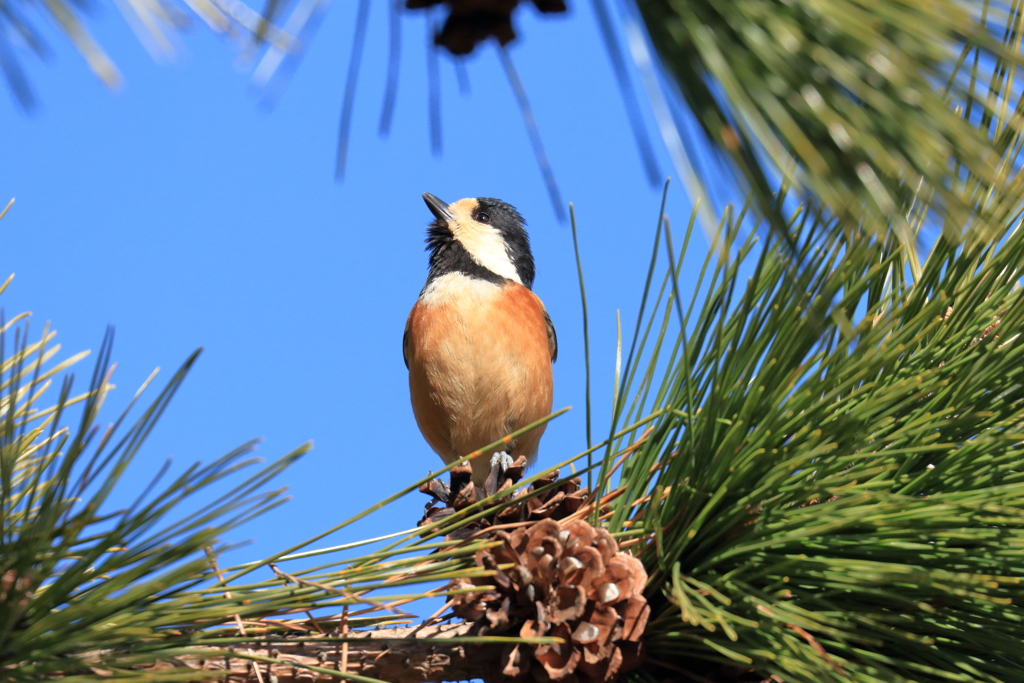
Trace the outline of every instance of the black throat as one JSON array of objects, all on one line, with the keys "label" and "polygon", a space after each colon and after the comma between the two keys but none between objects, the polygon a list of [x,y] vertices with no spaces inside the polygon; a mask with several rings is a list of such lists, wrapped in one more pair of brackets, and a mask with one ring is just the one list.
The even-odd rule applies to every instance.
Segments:
[{"label": "black throat", "polygon": [[460,273],[466,276],[500,285],[508,280],[476,262],[462,244],[455,238],[445,222],[439,219],[429,225],[426,243],[429,254],[429,272],[425,287],[439,277],[452,273]]}]

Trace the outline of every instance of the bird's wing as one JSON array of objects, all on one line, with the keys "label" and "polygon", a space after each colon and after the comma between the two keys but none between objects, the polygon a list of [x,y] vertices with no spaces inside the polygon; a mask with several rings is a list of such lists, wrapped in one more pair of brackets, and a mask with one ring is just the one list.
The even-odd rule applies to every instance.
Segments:
[{"label": "bird's wing", "polygon": [[402,349],[403,359],[408,370],[409,367],[409,356],[408,352],[409,336],[409,326],[407,322],[403,337],[402,345]]},{"label": "bird's wing", "polygon": [[548,341],[548,345],[551,357],[551,362],[553,363],[557,360],[558,350],[557,334],[554,326],[549,314],[545,308],[544,313]]}]

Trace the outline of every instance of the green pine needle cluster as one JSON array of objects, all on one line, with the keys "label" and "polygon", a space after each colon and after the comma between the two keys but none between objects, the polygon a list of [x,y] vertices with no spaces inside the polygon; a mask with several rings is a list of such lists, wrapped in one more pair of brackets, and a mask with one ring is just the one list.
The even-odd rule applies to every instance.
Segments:
[{"label": "green pine needle cluster", "polygon": [[[53,365],[49,362],[59,350],[49,329],[31,343],[25,315],[16,317],[0,329],[0,573],[0,680],[38,680],[61,674],[80,673],[83,655],[95,666],[112,671],[158,658],[185,632],[179,627],[221,622],[244,607],[198,602],[193,589],[212,574],[209,556],[225,549],[218,539],[238,525],[282,503],[281,491],[263,491],[267,482],[308,449],[304,447],[243,478],[239,474],[253,467],[252,442],[207,465],[196,465],[165,483],[166,464],[130,507],[111,510],[107,502],[197,356],[193,355],[131,425],[126,420],[133,406],[105,430],[97,424],[99,410],[112,387],[110,358],[112,335],[106,336],[87,391],[72,395],[73,377],[64,377],[55,405],[39,407],[54,377],[86,354]],[[196,494],[227,478],[236,480],[233,488],[207,502],[195,503]],[[78,423],[70,429],[62,425],[67,421]]]},{"label": "green pine needle cluster", "polygon": [[[916,282],[906,279],[897,243],[846,238],[827,221],[801,210],[789,226],[802,248],[796,255],[778,244],[757,251],[751,239],[731,250],[740,217],[723,224],[726,259],[707,258],[701,291],[682,306],[670,266],[629,355],[650,351],[642,362],[626,362],[619,396],[639,399],[622,416],[658,411],[651,433],[623,465],[619,496],[606,523],[611,531],[644,529],[650,539],[637,551],[651,575],[648,592],[655,609],[646,637],[651,666],[686,672],[697,680],[739,676],[746,670],[791,681],[1015,681],[1024,680],[1024,585],[1024,404],[1022,316],[1019,264],[1024,260],[1024,233],[1011,231],[998,247],[957,248],[940,238]],[[686,332],[665,334],[673,323]]]},{"label": "green pine needle cluster", "polygon": [[[680,0],[635,0],[647,30],[674,87],[712,145],[725,157],[778,237],[786,234],[786,220],[774,201],[777,179],[820,202],[851,225],[878,237],[894,231],[908,248],[915,239],[902,215],[913,202],[922,202],[937,214],[944,229],[953,237],[968,229],[987,240],[1002,229],[1001,217],[974,197],[956,191],[955,184],[968,178],[988,191],[1006,178],[1002,163],[1005,140],[1018,136],[1021,123],[1005,115],[1003,96],[1018,88],[1015,71],[1020,67],[1021,6],[1017,1],[1006,4],[960,0],[912,0],[904,3],[873,0],[746,0],[738,1]],[[999,118],[1005,130],[986,136],[987,123]]]}]

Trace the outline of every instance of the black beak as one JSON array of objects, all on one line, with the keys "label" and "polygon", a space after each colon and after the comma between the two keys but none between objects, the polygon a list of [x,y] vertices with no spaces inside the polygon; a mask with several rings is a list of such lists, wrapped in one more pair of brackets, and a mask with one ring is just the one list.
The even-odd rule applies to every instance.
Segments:
[{"label": "black beak", "polygon": [[435,195],[428,193],[424,193],[423,198],[432,214],[438,219],[447,222],[451,220],[452,216],[447,203],[443,201]]}]

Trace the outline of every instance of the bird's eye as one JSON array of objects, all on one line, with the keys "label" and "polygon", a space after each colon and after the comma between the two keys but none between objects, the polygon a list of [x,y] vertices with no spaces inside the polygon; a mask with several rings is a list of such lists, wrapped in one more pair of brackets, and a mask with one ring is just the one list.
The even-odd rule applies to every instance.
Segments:
[{"label": "bird's eye", "polygon": [[479,212],[476,216],[477,222],[485,224],[490,224],[491,218],[488,213],[483,212]]}]

